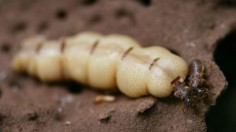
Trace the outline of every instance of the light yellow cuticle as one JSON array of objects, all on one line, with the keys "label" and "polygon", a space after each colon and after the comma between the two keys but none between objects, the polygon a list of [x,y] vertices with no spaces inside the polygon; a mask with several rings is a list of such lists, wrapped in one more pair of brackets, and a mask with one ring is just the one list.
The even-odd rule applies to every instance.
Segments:
[{"label": "light yellow cuticle", "polygon": [[[95,89],[104,90],[113,90],[118,88],[121,92],[130,97],[141,97],[150,94],[156,97],[166,97],[170,95],[173,90],[171,83],[178,76],[184,79],[186,76],[188,71],[188,67],[185,61],[180,57],[172,53],[165,48],[159,46],[145,47],[146,48],[141,47],[139,43],[127,35],[112,34],[107,36],[93,32],[83,32],[73,36],[64,38],[65,46],[62,52],[60,45],[63,42],[59,40],[46,40],[45,38],[36,36],[26,39],[22,43],[22,50],[12,59],[12,67],[15,71],[22,72],[26,72],[33,76],[37,77],[43,81],[60,81],[64,79],[70,79],[85,84],[89,85]],[[41,41],[45,44],[37,51],[37,46],[38,48]]]}]

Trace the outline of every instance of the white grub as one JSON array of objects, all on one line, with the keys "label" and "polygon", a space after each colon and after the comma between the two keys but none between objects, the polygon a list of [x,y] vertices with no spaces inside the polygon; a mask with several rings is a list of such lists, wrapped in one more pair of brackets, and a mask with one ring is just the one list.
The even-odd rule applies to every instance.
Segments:
[{"label": "white grub", "polygon": [[[67,37],[63,39],[51,40],[42,39],[42,37],[36,37],[22,41],[22,49],[13,59],[12,66],[15,71],[22,72],[26,72],[31,75],[37,77],[41,80],[47,82],[51,82],[67,80],[73,80],[83,84],[87,84],[97,90],[112,91],[119,90],[124,94],[130,97],[136,98],[150,94],[156,97],[161,97],[159,98],[168,97],[173,91],[173,87],[170,83],[178,76],[184,80],[188,71],[187,63],[180,57],[172,53],[168,50],[159,46],[145,47],[141,47],[140,44],[133,39],[125,35],[114,34],[105,36],[101,34],[92,32],[83,32],[71,37]],[[113,98],[105,98],[105,101],[113,100]],[[193,42],[189,45],[194,47]]]},{"label": "white grub", "polygon": [[94,100],[94,103],[97,104],[105,102],[114,102],[116,98],[114,97],[116,96],[106,95],[97,95]]}]

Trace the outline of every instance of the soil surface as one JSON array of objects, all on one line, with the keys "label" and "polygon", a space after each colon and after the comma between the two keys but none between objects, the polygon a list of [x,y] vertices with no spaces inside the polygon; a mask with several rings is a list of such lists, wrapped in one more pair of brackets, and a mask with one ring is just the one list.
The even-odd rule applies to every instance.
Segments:
[{"label": "soil surface", "polygon": [[[31,131],[57,132],[72,131],[170,131],[206,131],[205,116],[210,106],[215,104],[216,99],[227,85],[227,83],[223,74],[213,60],[213,56],[217,42],[226,36],[236,28],[236,3],[232,0],[197,0],[193,1],[185,0],[69,0],[1,0],[0,3],[0,73],[0,131],[20,131],[24,132]],[[165,99],[161,99],[150,96],[136,99],[129,98],[119,93],[113,94],[116,98],[116,102],[106,103],[94,104],[94,99],[97,95],[108,94],[94,90],[84,85],[79,84],[75,82],[61,82],[53,84],[46,84],[26,75],[20,75],[12,72],[10,65],[10,61],[12,57],[19,49],[19,45],[22,39],[34,34],[41,34],[51,39],[56,39],[67,36],[73,35],[82,31],[94,31],[106,34],[115,33],[130,35],[138,41],[144,46],[159,45],[164,46],[182,57],[189,63],[192,58],[199,57],[203,62],[207,69],[207,81],[213,86],[209,90],[209,98],[198,104],[196,109],[187,108],[182,101],[171,96]]]}]

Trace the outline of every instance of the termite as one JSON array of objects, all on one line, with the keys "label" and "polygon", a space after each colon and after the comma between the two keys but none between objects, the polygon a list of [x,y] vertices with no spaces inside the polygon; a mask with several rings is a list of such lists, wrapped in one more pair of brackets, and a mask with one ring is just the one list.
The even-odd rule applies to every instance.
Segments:
[{"label": "termite", "polygon": [[205,67],[201,61],[198,59],[196,58],[192,60],[189,66],[189,73],[188,78],[189,86],[192,88],[196,95],[197,96],[200,98],[202,98],[206,96],[208,89],[205,87],[207,87],[207,83],[205,79]]},{"label": "termite", "polygon": [[168,50],[162,47],[156,46],[143,48],[133,39],[127,36],[115,34],[104,36],[100,34],[92,32],[85,32],[76,35],[73,37],[67,37],[63,39],[55,40],[47,40],[41,37],[35,37],[24,40],[22,44],[22,50],[13,58],[12,65],[13,69],[18,72],[26,72],[37,77],[41,80],[47,82],[66,80],[73,80],[85,84],[90,85],[92,88],[102,90],[114,90],[119,89],[121,92],[130,97],[141,97],[150,94],[156,97],[165,97],[170,96],[174,88],[171,82],[178,77],[184,81],[188,72],[188,66],[182,58],[172,53]]},{"label": "termite", "polygon": [[195,98],[196,97],[192,96],[192,91],[191,87],[187,86],[183,79],[182,79],[179,77],[176,78],[176,79],[171,82],[174,88],[174,96],[181,99],[182,100],[183,100],[187,107],[192,107],[196,104],[194,104],[195,102]]},{"label": "termite", "polygon": [[205,78],[206,77],[205,72],[205,67],[202,62],[202,61],[196,58],[195,58],[190,62],[189,67],[188,79],[185,80],[185,81],[178,77],[176,79],[172,81],[172,84],[174,88],[174,96],[181,99],[185,101],[186,106],[189,106],[193,107],[195,106],[197,101],[200,100],[201,100],[206,97],[208,93],[207,84],[208,84]]}]

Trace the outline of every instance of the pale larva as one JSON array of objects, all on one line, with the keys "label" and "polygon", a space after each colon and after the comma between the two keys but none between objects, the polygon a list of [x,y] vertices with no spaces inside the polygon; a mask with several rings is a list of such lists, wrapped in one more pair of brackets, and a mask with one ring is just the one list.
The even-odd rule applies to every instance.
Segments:
[{"label": "pale larva", "polygon": [[12,62],[13,69],[18,72],[26,72],[41,79],[39,80],[47,81],[74,80],[84,84],[87,84],[94,88],[102,90],[114,90],[118,88],[121,92],[130,97],[138,97],[150,94],[157,97],[166,97],[170,95],[173,90],[172,81],[178,77],[185,79],[188,71],[188,67],[185,61],[180,57],[175,55],[166,49],[158,46],[143,48],[134,40],[128,36],[120,35],[112,35],[104,36],[100,34],[91,32],[85,32],[74,36],[58,40],[47,40],[38,36],[24,40],[22,44],[22,49],[14,58]]}]

